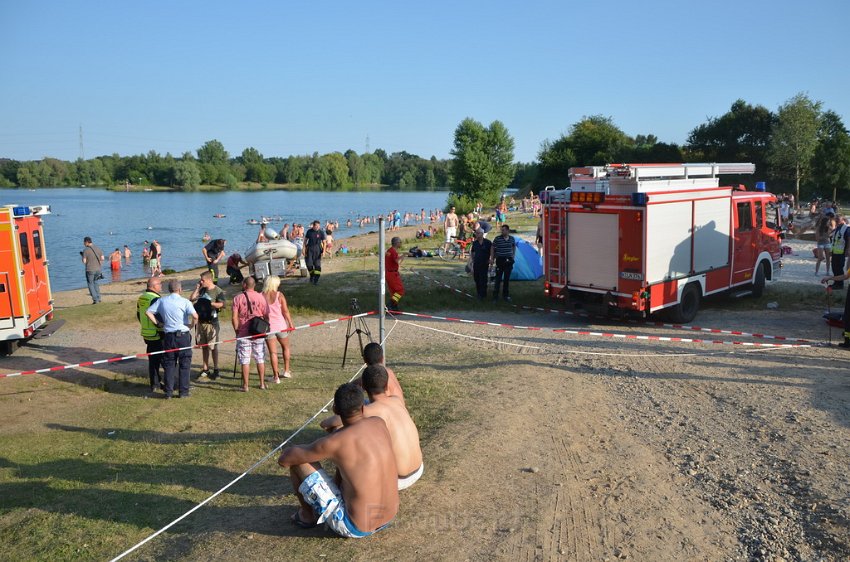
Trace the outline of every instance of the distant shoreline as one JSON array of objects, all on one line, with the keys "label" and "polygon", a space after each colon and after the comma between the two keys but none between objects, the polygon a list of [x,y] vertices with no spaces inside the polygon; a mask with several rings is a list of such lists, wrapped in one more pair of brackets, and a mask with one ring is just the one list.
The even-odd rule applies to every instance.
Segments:
[{"label": "distant shoreline", "polygon": [[244,183],[234,188],[215,185],[204,185],[192,190],[186,190],[164,186],[155,186],[133,185],[128,189],[123,186],[41,186],[34,188],[28,188],[15,186],[2,188],[11,190],[26,191],[38,191],[42,189],[88,189],[110,191],[118,193],[126,192],[131,193],[149,192],[164,193],[218,193],[241,192],[292,191],[339,192],[354,192],[375,193],[379,192],[396,193],[429,193],[449,192],[452,188],[445,186],[436,188],[420,189],[400,189],[384,184],[356,187],[328,188],[298,184],[267,184],[264,188],[262,184],[248,184]]}]

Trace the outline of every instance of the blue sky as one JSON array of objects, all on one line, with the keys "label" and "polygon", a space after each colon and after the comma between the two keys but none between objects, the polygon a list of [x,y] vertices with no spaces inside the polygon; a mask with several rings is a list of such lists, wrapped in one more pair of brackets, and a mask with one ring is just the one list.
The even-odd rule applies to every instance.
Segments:
[{"label": "blue sky", "polygon": [[147,1],[143,2],[31,1],[0,0],[2,75],[0,90],[0,156],[24,160],[52,156],[73,161],[79,154],[78,128],[82,125],[86,158],[115,152],[124,155],[154,151],[178,155],[216,137],[234,156],[250,145],[269,156],[366,149],[404,150],[426,157],[448,158],[456,125],[467,116],[485,123],[500,119],[515,138],[517,161],[533,161],[543,140],[557,138],[584,115],[609,115],[626,134],[655,134],[661,141],[683,143],[689,131],[710,117],[723,114],[737,97],[775,110],[796,93],[804,92],[850,122],[850,2],[843,0],[784,1],[552,1],[294,2]]}]

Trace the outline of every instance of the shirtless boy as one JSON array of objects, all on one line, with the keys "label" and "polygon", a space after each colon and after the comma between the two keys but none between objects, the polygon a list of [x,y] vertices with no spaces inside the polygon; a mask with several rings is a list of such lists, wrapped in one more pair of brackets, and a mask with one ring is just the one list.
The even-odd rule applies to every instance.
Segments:
[{"label": "shirtless boy", "polygon": [[[371,402],[364,407],[364,415],[368,417],[379,417],[385,421],[390,433],[393,451],[398,469],[398,489],[402,490],[411,486],[420,478],[424,471],[424,465],[420,446],[418,430],[401,400],[396,396],[386,395],[388,377],[386,369],[380,365],[371,365],[365,369],[361,380]],[[325,420],[320,424],[324,429],[342,426],[342,421],[338,415]]]},{"label": "shirtless boy", "polygon": [[[386,527],[398,512],[397,470],[390,434],[384,421],[378,417],[364,417],[362,389],[351,383],[345,383],[338,388],[334,396],[334,412],[341,417],[343,428],[310,444],[285,448],[278,461],[280,465],[290,469],[290,476],[301,507],[292,517],[292,522],[299,527],[308,528],[323,523],[338,535],[350,538],[366,537]],[[318,463],[323,460],[331,460],[337,467],[336,477],[332,480]]]},{"label": "shirtless boy", "polygon": [[457,237],[457,228],[459,224],[459,218],[455,212],[455,208],[454,206],[450,208],[450,212],[445,215],[444,226],[445,230],[446,242],[450,242],[452,239]]}]

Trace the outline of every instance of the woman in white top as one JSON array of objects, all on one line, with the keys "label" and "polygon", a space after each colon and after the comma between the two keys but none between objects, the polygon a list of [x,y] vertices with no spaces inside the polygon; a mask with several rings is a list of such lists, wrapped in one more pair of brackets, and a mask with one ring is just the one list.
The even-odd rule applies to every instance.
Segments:
[{"label": "woman in white top", "polygon": [[270,326],[266,342],[268,347],[275,383],[279,384],[280,380],[277,351],[277,345],[279,342],[283,350],[284,368],[283,378],[291,378],[290,365],[289,331],[293,325],[285,296],[279,291],[280,283],[280,278],[274,274],[265,279],[263,287],[263,294],[269,306],[269,313],[268,318]]}]

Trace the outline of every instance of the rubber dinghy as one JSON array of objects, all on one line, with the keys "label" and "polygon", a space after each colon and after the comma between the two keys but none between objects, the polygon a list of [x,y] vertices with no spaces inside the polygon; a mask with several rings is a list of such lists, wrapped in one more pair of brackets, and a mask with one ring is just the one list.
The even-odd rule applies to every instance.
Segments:
[{"label": "rubber dinghy", "polygon": [[245,257],[245,261],[250,264],[259,261],[265,261],[283,259],[294,259],[299,253],[299,248],[293,243],[287,240],[281,239],[264,242],[257,242],[249,248]]}]

